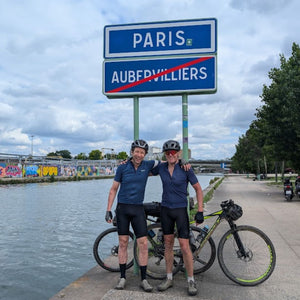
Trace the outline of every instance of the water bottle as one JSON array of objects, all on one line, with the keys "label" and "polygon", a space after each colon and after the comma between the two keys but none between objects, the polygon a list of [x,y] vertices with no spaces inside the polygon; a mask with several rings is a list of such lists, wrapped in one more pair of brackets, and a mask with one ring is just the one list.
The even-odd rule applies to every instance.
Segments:
[{"label": "water bottle", "polygon": [[193,233],[191,229],[190,228],[189,236],[189,240],[191,245],[194,245],[196,241],[196,240]]},{"label": "water bottle", "polygon": [[164,238],[163,234],[162,229],[159,229],[157,235],[157,240],[162,243],[164,242]]},{"label": "water bottle", "polygon": [[201,233],[198,235],[197,239],[198,241],[202,241],[206,236],[207,235],[209,230],[209,226],[207,225],[206,225],[201,229]]},{"label": "water bottle", "polygon": [[148,235],[152,238],[156,235],[154,231],[151,229],[152,230],[148,230]]}]

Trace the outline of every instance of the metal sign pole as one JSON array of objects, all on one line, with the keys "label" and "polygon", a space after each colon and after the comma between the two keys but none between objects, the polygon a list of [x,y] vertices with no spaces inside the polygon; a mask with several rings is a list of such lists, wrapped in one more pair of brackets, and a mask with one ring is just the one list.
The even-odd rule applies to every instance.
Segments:
[{"label": "metal sign pole", "polygon": [[[140,139],[139,138],[139,98],[138,96],[134,96],[133,102],[134,106],[134,140]],[[137,275],[139,274],[139,268],[137,263],[135,259],[134,260],[134,274]],[[136,237],[134,234],[134,242],[136,241]]]},{"label": "metal sign pole", "polygon": [[138,96],[134,96],[134,127],[134,140],[135,140],[139,139],[139,98]]},{"label": "metal sign pole", "polygon": [[[182,97],[182,126],[183,152],[183,157],[182,157],[184,160],[188,161],[189,157],[188,156],[188,96],[187,94],[183,94]],[[189,195],[189,191],[188,194],[188,208],[187,206],[188,211],[188,215],[190,215],[190,210]]]}]

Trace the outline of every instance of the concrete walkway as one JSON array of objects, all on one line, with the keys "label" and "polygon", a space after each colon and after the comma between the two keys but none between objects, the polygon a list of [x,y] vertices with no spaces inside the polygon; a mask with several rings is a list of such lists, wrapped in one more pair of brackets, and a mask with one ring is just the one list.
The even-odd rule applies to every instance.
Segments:
[{"label": "concrete walkway", "polygon": [[[199,291],[197,297],[188,297],[186,290],[186,279],[183,273],[176,274],[174,278],[174,287],[162,293],[156,291],[156,287],[161,281],[148,279],[155,288],[153,293],[145,293],[139,287],[140,277],[133,274],[133,269],[127,270],[127,283],[126,290],[120,291],[115,290],[114,287],[120,274],[106,271],[97,266],[55,295],[51,300],[63,299],[68,300],[89,300],[100,299],[104,300],[113,299],[128,300],[132,299],[155,300],[197,299],[224,300],[254,300],[263,299],[282,300],[286,299],[293,300],[300,299],[300,211],[300,200],[294,198],[292,202],[285,202],[281,188],[267,185],[265,181],[257,181],[241,176],[227,176],[214,194],[214,198],[204,207],[208,213],[219,209],[219,205],[222,200],[232,199],[243,208],[244,214],[242,218],[238,220],[236,224],[247,224],[260,228],[270,237],[276,249],[277,261],[276,267],[270,278],[265,282],[255,287],[242,287],[230,281],[222,272],[218,264],[217,258],[212,267],[207,271],[195,277]],[[219,238],[229,226],[224,222],[218,228],[213,237],[217,246]]]}]

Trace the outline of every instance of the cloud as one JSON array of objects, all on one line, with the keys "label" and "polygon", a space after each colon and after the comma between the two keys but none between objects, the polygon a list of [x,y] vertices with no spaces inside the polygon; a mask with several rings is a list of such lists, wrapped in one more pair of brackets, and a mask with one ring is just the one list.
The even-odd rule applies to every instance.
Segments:
[{"label": "cloud", "polygon": [[[222,1],[175,0],[171,1],[146,0],[132,1],[119,0],[101,1],[88,0],[84,1],[45,1],[29,0],[25,2],[3,0],[0,5],[0,152],[30,154],[32,142],[35,155],[43,155],[52,151],[67,149],[74,155],[83,152],[88,153],[92,150],[108,147],[120,151],[129,151],[134,132],[133,98],[108,100],[102,93],[103,29],[105,25],[216,17],[218,24],[217,93],[209,95],[188,95],[188,119],[189,147],[194,158],[209,158],[216,159],[233,156],[239,136],[245,132],[255,116],[255,110],[260,104],[260,96],[264,84],[269,84],[268,73],[271,68],[280,66],[279,54],[290,55],[292,42],[299,43],[299,19],[297,14],[300,7],[299,1]],[[148,141],[150,145],[160,147],[165,140],[172,138],[182,141],[182,96],[165,96],[163,97],[148,97],[139,99],[139,135]]]}]

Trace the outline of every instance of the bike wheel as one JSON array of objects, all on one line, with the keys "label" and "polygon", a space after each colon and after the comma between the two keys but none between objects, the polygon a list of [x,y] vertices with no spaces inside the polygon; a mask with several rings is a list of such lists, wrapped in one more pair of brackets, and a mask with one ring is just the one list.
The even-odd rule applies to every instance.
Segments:
[{"label": "bike wheel", "polygon": [[[165,249],[164,245],[163,234],[161,229],[161,225],[159,223],[155,223],[150,225],[147,227],[148,231],[147,241],[148,245],[148,256],[147,275],[154,279],[162,279],[166,278],[166,267],[164,253],[164,249]],[[176,274],[180,269],[182,265],[182,257],[179,244],[176,238],[175,241],[173,250],[174,250],[173,274]],[[134,249],[134,256],[137,263],[139,264],[138,255],[138,248],[137,243],[135,240]]]},{"label": "bike wheel", "polygon": [[194,266],[193,264],[194,270],[194,274],[202,273],[210,268],[214,262],[216,255],[216,247],[214,242],[212,238],[209,238],[208,240],[198,254],[197,253],[200,246],[201,240],[196,239],[202,231],[201,229],[195,226],[192,226],[190,227],[195,238],[195,242],[191,245],[190,246],[193,254]]},{"label": "bike wheel", "polygon": [[[225,275],[230,279],[236,283],[245,286],[254,286],[263,282],[269,278],[275,268],[276,260],[276,256],[275,249],[271,241],[263,231],[251,226],[244,225],[240,226],[237,226],[236,230],[229,230],[223,235],[219,243],[217,255],[220,266]],[[239,238],[245,251],[245,255],[242,254],[241,247],[238,247],[234,236],[236,233]]]},{"label": "bike wheel", "polygon": [[[119,272],[120,270],[118,256],[119,244],[117,228],[113,227],[106,230],[101,233],[96,239],[93,246],[93,251],[94,257],[98,264],[103,268],[109,271],[114,272]],[[134,245],[133,237],[133,233],[131,232],[129,233],[128,254],[128,261],[126,267],[128,270],[133,264],[133,243]]]}]

